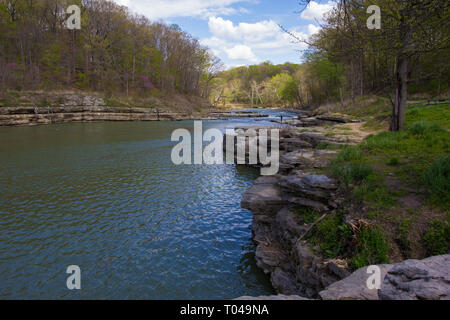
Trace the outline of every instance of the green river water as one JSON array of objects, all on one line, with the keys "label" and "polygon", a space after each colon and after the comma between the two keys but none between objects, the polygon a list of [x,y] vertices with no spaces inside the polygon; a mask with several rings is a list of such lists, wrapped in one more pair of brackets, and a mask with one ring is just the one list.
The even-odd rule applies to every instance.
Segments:
[{"label": "green river water", "polygon": [[[175,166],[170,159],[171,150],[175,143],[170,141],[171,132],[178,128],[192,129],[193,121],[171,122],[76,123],[31,127],[0,128],[0,299],[228,299],[246,295],[264,295],[273,293],[269,280],[256,266],[251,238],[251,213],[239,207],[242,196],[259,174],[258,170],[232,165],[187,165]],[[81,269],[82,290],[68,290],[66,286],[66,267],[77,264]],[[203,123],[204,127],[224,128],[244,124],[258,123],[255,119],[229,121],[209,121]]]}]

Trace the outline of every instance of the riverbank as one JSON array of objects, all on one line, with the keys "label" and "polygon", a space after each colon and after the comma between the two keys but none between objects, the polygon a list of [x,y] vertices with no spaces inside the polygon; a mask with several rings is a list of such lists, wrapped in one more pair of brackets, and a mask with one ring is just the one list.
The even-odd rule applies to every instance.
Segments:
[{"label": "riverbank", "polygon": [[[410,288],[409,293],[401,297],[434,299],[450,296],[448,257],[436,257],[438,274],[432,268],[421,267],[424,282],[430,280],[430,286],[414,287],[408,275],[410,267],[395,271],[383,270],[384,283],[398,284],[389,294],[379,296],[376,290],[369,295],[360,292],[365,290],[363,274],[367,265],[399,264],[406,259],[417,259],[407,265],[426,265],[430,262],[415,262],[430,256],[448,253],[450,240],[448,201],[449,175],[444,163],[449,152],[450,138],[446,122],[449,106],[416,106],[407,111],[407,131],[394,134],[383,132],[385,118],[380,118],[377,106],[371,106],[378,116],[366,112],[364,122],[353,115],[324,114],[291,121],[291,127],[283,129],[280,134],[280,173],[274,177],[260,177],[243,197],[242,206],[252,212],[254,240],[257,244],[256,255],[258,266],[271,276],[272,285],[280,294],[329,299],[364,299],[393,298],[402,285]],[[342,291],[341,287],[329,294],[321,292],[341,280],[344,280],[345,294],[336,294]],[[354,271],[360,274],[351,276]]]},{"label": "riverbank", "polygon": [[[184,108],[174,106],[158,107],[153,105],[148,107],[136,107],[92,95],[65,93],[45,94],[16,93],[8,95],[8,100],[0,101],[0,126],[16,126],[39,125],[57,123],[101,121],[170,121],[193,120],[214,120],[232,118],[266,117],[267,116],[252,112],[244,113],[234,113],[230,111],[211,108],[202,101],[195,99],[189,103],[187,99],[178,102],[186,104]],[[191,104],[198,104],[195,108]]]}]

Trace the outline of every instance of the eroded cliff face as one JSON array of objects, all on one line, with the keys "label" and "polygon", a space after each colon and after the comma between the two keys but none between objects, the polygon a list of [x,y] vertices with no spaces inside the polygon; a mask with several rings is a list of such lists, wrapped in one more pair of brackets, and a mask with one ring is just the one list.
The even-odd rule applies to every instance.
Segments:
[{"label": "eroded cliff face", "polygon": [[100,98],[89,96],[69,95],[64,97],[64,101],[41,107],[33,106],[7,107],[0,108],[0,126],[17,126],[47,124],[56,123],[75,122],[98,121],[151,121],[180,120],[192,118],[192,115],[160,111],[156,109],[145,108],[113,107],[107,106],[104,100]]},{"label": "eroded cliff face", "polygon": [[[336,152],[328,150],[313,150],[321,141],[330,144],[342,144],[346,141],[310,133],[301,133],[294,128],[286,128],[280,131],[280,172],[277,176],[260,177],[244,195],[241,205],[253,213],[253,222],[252,226],[256,250],[255,256],[258,266],[270,275],[272,285],[280,295],[272,297],[259,297],[255,299],[299,300],[305,298],[332,300],[393,300],[397,299],[408,300],[428,300],[450,299],[450,255],[436,256],[421,260],[409,260],[393,265],[379,265],[381,279],[381,289],[369,288],[367,282],[371,274],[366,266],[352,273],[344,260],[323,259],[319,249],[307,241],[307,236],[324,217],[336,214],[338,210],[345,209],[345,196],[340,193],[337,181],[321,172],[325,172]],[[312,220],[305,217],[303,213],[296,210],[299,206],[313,209],[319,215]],[[345,221],[351,224],[358,223],[346,215]]]},{"label": "eroded cliff face", "polygon": [[[287,295],[298,295],[310,298],[318,298],[318,293],[331,284],[346,277],[350,274],[345,264],[340,261],[325,260],[318,255],[314,254],[308,243],[304,240],[304,236],[312,229],[314,223],[305,223],[303,219],[291,209],[298,204],[303,206],[308,205],[318,208],[324,213],[334,209],[335,203],[324,199],[333,199],[333,192],[337,189],[334,181],[325,176],[317,175],[308,175],[296,172],[286,177],[262,177],[257,180],[252,188],[246,192],[242,201],[242,207],[251,211],[253,215],[253,226],[254,240],[257,244],[256,251],[257,265],[271,275],[271,281],[277,292]],[[300,194],[295,192],[296,188],[305,192]]]},{"label": "eroded cliff face", "polygon": [[305,221],[304,217],[295,212],[295,208],[299,206],[312,208],[322,215],[333,214],[339,205],[338,188],[337,181],[325,175],[314,172],[328,166],[330,160],[337,152],[326,150],[314,150],[314,147],[325,140],[330,143],[337,144],[342,143],[335,139],[331,141],[323,136],[311,134],[305,135],[294,129],[286,128],[281,130],[279,140],[281,152],[280,159],[280,172],[277,176],[260,177],[244,195],[241,206],[253,212],[253,232],[256,245],[256,257],[257,265],[270,275],[273,286],[279,293],[286,295],[297,295],[310,298],[317,298],[319,293],[329,285],[351,275],[344,261],[334,260],[325,260],[314,252],[304,238],[312,229],[317,221]]}]

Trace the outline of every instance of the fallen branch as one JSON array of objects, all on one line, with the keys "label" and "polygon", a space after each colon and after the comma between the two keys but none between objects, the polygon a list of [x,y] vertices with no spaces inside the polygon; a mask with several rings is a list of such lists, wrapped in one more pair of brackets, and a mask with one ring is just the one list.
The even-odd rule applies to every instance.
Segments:
[{"label": "fallen branch", "polygon": [[316,225],[324,219],[327,215],[328,214],[324,214],[313,223],[310,226],[304,233],[297,241],[298,242],[302,240],[314,227]]}]

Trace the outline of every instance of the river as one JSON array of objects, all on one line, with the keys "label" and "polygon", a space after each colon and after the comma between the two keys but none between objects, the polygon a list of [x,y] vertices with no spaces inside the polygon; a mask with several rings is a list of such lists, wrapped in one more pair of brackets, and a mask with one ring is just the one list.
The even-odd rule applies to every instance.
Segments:
[{"label": "river", "polygon": [[[170,141],[171,132],[178,128],[193,129],[193,121],[177,122],[112,122],[60,124],[47,126],[0,128],[0,298],[5,299],[230,299],[245,295],[265,295],[274,293],[269,280],[256,266],[251,238],[251,213],[239,207],[242,196],[260,172],[253,169],[232,165],[193,165],[175,166],[170,159],[171,150],[175,143]],[[269,119],[234,119],[225,121],[203,121],[204,128],[231,128],[235,126],[270,124]],[[81,269],[81,290],[68,290],[66,286],[66,267],[77,264]],[[278,111],[259,111],[274,117],[279,117]]]}]

